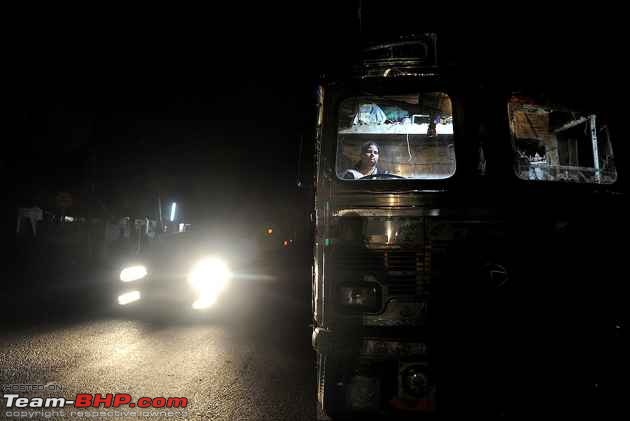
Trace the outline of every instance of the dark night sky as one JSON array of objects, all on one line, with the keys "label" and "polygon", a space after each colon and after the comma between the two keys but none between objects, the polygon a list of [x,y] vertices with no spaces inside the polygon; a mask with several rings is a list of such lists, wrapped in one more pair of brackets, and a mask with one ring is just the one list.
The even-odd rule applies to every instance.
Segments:
[{"label": "dark night sky", "polygon": [[20,172],[28,172],[28,177],[18,177],[17,200],[26,206],[30,201],[49,203],[52,193],[66,189],[80,196],[94,184],[96,193],[107,208],[115,212],[150,213],[157,189],[161,191],[165,200],[177,200],[188,217],[195,219],[238,213],[277,213],[288,201],[295,202],[297,161],[300,137],[309,135],[313,119],[313,92],[319,70],[310,30],[315,23],[306,10],[283,10],[302,20],[287,19],[271,10],[234,10],[211,14],[201,21],[145,21],[142,28],[107,26],[82,38],[75,30],[33,35],[28,51],[23,49],[18,87],[19,120],[13,166]]},{"label": "dark night sky", "polygon": [[[117,17],[96,22],[85,19],[42,24],[33,19],[18,35],[20,42],[14,44],[16,74],[10,88],[16,99],[12,152],[4,163],[17,205],[48,204],[55,193],[64,190],[84,194],[93,183],[96,196],[105,208],[115,212],[148,213],[158,188],[167,199],[178,199],[189,218],[282,214],[288,204],[305,198],[296,194],[295,183],[300,136],[304,136],[308,158],[314,117],[314,91],[318,75],[324,70],[342,67],[345,53],[356,50],[357,38],[355,1],[345,6],[302,4],[277,6],[236,4],[227,9],[214,9],[160,17],[146,13],[137,18],[127,17],[123,10],[115,11]],[[616,49],[614,34],[600,34],[598,38],[578,28],[556,34],[517,25],[494,29],[486,27],[436,28],[431,19],[422,24],[441,32],[451,55],[459,57],[475,72],[492,61],[496,74],[526,64],[537,74],[552,71],[532,64],[553,56],[559,64],[570,59],[601,76]],[[363,22],[367,31],[404,23],[418,24],[415,16],[371,5],[364,10],[387,22],[381,26]],[[505,35],[512,34],[523,45],[544,45],[543,58],[517,54]],[[602,62],[576,59],[590,48],[598,48]]]}]

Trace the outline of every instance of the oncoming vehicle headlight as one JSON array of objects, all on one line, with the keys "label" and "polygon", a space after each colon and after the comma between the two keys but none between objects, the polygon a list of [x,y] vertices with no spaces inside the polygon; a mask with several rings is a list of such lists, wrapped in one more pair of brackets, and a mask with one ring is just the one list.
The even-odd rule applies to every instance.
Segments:
[{"label": "oncoming vehicle headlight", "polygon": [[137,280],[144,278],[147,274],[147,270],[145,266],[137,265],[138,266],[133,266],[125,268],[121,271],[120,276],[120,280],[123,282],[129,282]]},{"label": "oncoming vehicle headlight", "polygon": [[130,291],[119,296],[118,298],[118,302],[120,305],[124,305],[140,300],[141,296],[140,292],[138,291]]},{"label": "oncoming vehicle headlight", "polygon": [[188,282],[199,294],[198,300],[193,303],[193,308],[198,309],[206,308],[212,306],[216,301],[218,297],[225,289],[228,285],[232,275],[226,263],[219,258],[209,257],[198,262],[192,269],[188,277]]}]

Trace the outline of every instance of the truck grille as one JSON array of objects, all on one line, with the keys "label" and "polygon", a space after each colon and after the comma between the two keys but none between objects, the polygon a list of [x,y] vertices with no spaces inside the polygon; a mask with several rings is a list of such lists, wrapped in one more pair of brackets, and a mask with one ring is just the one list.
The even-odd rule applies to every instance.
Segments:
[{"label": "truck grille", "polygon": [[389,295],[415,295],[422,283],[424,272],[424,253],[416,250],[384,249],[357,249],[341,250],[337,249],[332,257],[334,267],[343,273],[373,274],[377,279],[388,287]]}]

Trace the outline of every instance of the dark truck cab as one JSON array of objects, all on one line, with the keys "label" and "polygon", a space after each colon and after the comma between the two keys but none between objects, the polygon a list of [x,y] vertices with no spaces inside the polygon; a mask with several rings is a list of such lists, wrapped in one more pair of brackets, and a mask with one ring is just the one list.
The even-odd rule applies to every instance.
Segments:
[{"label": "dark truck cab", "polygon": [[[458,74],[456,69],[439,69],[436,59],[437,37],[428,34],[415,40],[381,45],[370,49],[354,77],[326,81],[320,86],[316,149],[315,235],[313,275],[313,342],[317,363],[317,409],[319,419],[359,416],[486,415],[601,413],[616,410],[614,399],[621,353],[619,332],[625,320],[618,271],[624,258],[619,243],[627,229],[623,167],[614,165],[619,139],[612,118],[596,104],[585,104],[564,92],[539,91],[536,87],[484,86]],[[363,155],[369,142],[378,148],[377,168],[365,176]]]}]

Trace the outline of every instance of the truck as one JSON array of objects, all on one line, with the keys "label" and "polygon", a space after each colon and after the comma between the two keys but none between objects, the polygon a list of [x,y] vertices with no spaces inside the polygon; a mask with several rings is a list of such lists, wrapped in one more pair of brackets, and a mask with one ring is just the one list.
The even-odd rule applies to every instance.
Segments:
[{"label": "truck", "polygon": [[537,415],[543,413],[600,415],[621,408],[614,398],[622,356],[620,335],[626,319],[618,274],[624,259],[619,243],[627,232],[626,167],[615,163],[623,142],[622,126],[609,105],[587,99],[579,90],[554,89],[538,81],[482,80],[440,63],[438,35],[431,33],[402,37],[368,46],[349,76],[325,78],[318,87],[315,144],[313,265],[312,270],[313,348],[316,356],[317,419],[396,417]]}]

